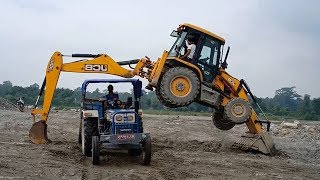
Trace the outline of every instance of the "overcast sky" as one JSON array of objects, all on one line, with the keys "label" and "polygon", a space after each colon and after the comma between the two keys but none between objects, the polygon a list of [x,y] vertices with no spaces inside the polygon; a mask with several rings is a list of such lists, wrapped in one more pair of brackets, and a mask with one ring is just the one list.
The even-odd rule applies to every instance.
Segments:
[{"label": "overcast sky", "polygon": [[[45,69],[49,59],[54,51],[59,51],[63,54],[82,53],[105,53],[119,61],[147,56],[155,60],[162,54],[163,50],[169,50],[174,40],[168,35],[180,24],[186,22],[200,26],[225,38],[227,45],[231,46],[228,62],[228,72],[239,79],[244,78],[251,87],[253,93],[260,97],[273,97],[276,89],[288,86],[295,86],[299,94],[309,94],[313,97],[320,97],[320,70],[320,19],[320,1],[276,0],[232,0],[184,1],[163,0],[159,1],[143,0],[128,1],[84,0],[0,0],[0,49],[1,61],[0,72],[0,83],[8,79],[15,85],[28,86],[34,83],[41,84],[45,74]],[[62,73],[58,86],[73,89],[80,86],[85,78],[108,78],[112,76],[101,75]],[[73,59],[64,59],[65,63]]]}]

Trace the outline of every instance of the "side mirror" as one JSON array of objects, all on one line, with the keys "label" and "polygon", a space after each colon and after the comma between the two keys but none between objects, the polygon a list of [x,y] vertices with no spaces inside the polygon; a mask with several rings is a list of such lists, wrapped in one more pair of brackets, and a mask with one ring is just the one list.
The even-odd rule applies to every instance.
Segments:
[{"label": "side mirror", "polygon": [[127,106],[128,108],[132,106],[132,101],[133,103],[132,97],[128,97],[127,100]]},{"label": "side mirror", "polygon": [[171,31],[173,32],[169,35],[172,37],[179,37],[179,32],[174,30],[175,31]]}]

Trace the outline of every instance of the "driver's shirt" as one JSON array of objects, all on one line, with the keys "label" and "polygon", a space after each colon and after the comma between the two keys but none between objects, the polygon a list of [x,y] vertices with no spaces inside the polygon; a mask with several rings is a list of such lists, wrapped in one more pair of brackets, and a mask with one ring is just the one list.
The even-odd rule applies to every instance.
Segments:
[{"label": "driver's shirt", "polygon": [[188,45],[190,44],[186,43],[187,49],[190,50],[190,54],[187,56],[189,59],[193,59],[194,54],[196,49],[196,45],[194,44]]},{"label": "driver's shirt", "polygon": [[116,100],[120,99],[119,98],[119,95],[117,94],[112,93],[114,94],[108,94],[106,95],[106,99],[109,105],[114,106],[116,104]]}]

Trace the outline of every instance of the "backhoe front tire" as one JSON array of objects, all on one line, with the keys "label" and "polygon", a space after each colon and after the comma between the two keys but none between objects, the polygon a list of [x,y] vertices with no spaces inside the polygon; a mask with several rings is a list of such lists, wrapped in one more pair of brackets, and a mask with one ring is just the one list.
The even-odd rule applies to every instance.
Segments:
[{"label": "backhoe front tire", "polygon": [[248,121],[249,118],[251,114],[251,108],[250,104],[246,101],[238,97],[231,99],[226,105],[224,108],[224,112],[225,116],[226,119],[235,123],[236,124],[242,124]]},{"label": "backhoe front tire", "polygon": [[235,123],[229,120],[224,119],[223,116],[223,109],[222,111],[216,110],[214,110],[212,118],[214,126],[221,130],[226,130],[224,131],[232,129],[235,125]]},{"label": "backhoe front tire", "polygon": [[197,97],[200,91],[200,84],[199,79],[195,73],[191,70],[189,68],[181,67],[174,67],[165,72],[161,79],[159,90],[160,96],[164,102],[164,105],[170,107],[179,107],[186,106],[192,103]]},{"label": "backhoe front tire", "polygon": [[82,152],[85,156],[90,157],[91,157],[92,153],[91,148],[92,150],[92,136],[98,136],[97,118],[90,118],[88,119],[84,119],[82,122]]}]

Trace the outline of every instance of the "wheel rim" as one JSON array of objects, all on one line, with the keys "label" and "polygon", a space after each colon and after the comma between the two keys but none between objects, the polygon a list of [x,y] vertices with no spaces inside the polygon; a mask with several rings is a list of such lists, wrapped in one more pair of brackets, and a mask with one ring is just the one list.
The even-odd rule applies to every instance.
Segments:
[{"label": "wheel rim", "polygon": [[240,103],[237,103],[233,105],[231,109],[231,113],[236,117],[242,117],[245,113],[246,115],[246,109],[244,105]]},{"label": "wheel rim", "polygon": [[190,79],[184,76],[175,76],[170,83],[170,90],[173,95],[179,97],[184,97],[190,94],[191,90],[191,84]]}]

